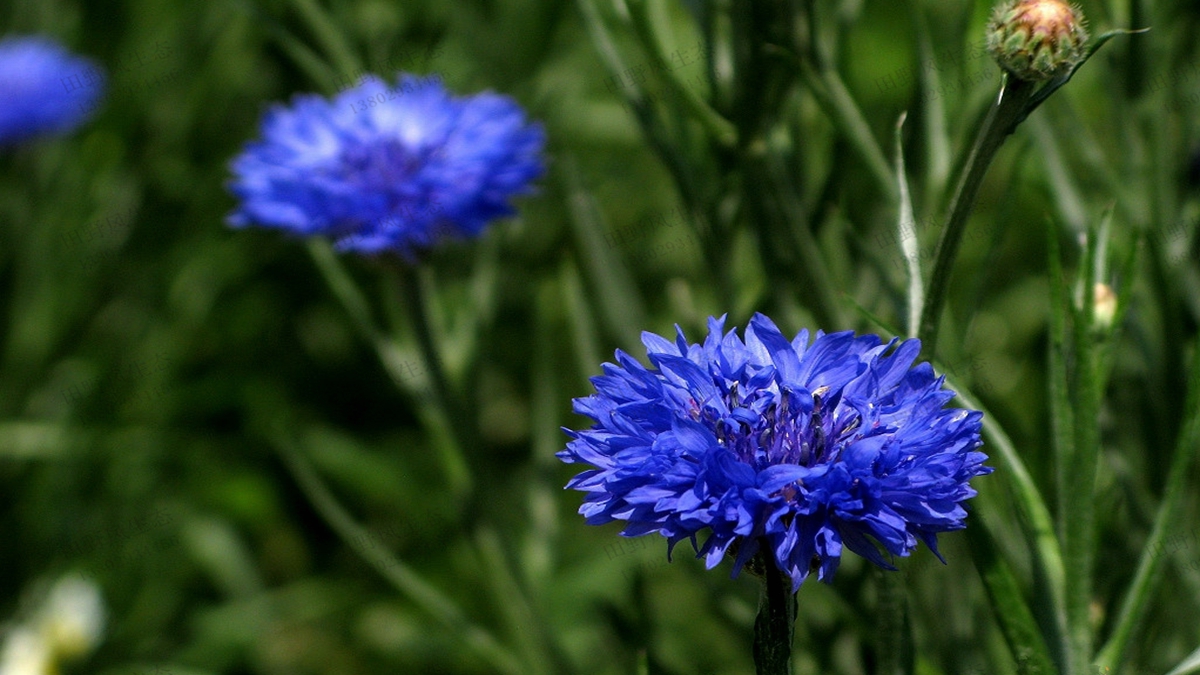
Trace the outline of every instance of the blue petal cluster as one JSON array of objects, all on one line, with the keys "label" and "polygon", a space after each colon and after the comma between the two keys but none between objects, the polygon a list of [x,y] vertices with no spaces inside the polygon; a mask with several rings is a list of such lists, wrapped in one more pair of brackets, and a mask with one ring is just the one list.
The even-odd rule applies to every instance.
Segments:
[{"label": "blue petal cluster", "polygon": [[59,44],[47,38],[29,36],[0,39],[0,145],[12,144],[41,134],[64,133],[73,130],[89,118],[104,90],[104,73],[91,61],[71,54]]},{"label": "blue petal cluster", "polygon": [[370,254],[392,251],[408,257],[447,236],[476,236],[495,218],[512,214],[511,197],[532,192],[531,182],[542,175],[545,134],[540,125],[527,123],[523,110],[509,98],[488,92],[468,97],[452,97],[437,78],[423,79],[405,75],[394,88],[372,75],[330,100],[314,95],[296,96],[290,108],[278,105],[268,112],[262,124],[262,140],[249,144],[231,166],[236,177],[230,188],[242,203],[228,221],[234,228],[257,224],[304,236],[319,235],[335,238],[338,249]]},{"label": "blue petal cluster", "polygon": [[[712,569],[729,553],[734,559],[733,576],[761,550],[791,577],[795,591],[814,569],[822,580],[831,581],[845,547],[883,567],[893,569],[884,556],[908,556],[921,540],[937,555],[936,533],[965,528],[963,502],[976,494],[967,481],[992,470],[980,448],[981,412],[943,407],[954,395],[926,362],[912,367],[921,347],[917,340],[882,342],[878,336],[818,332],[811,345],[806,330],[789,342],[768,318],[760,314],[753,317],[742,341],[733,330],[724,334],[724,319],[709,319],[709,335],[702,345],[688,344],[680,330],[674,343],[652,333],[643,333],[651,370],[621,350],[593,381],[597,394],[575,400],[574,411],[596,421],[591,429],[574,433],[560,460],[596,466],[574,477],[567,487],[587,493],[579,512],[593,525],[626,520],[625,537],[658,532],[668,539],[668,552],[686,538]],[[708,533],[702,546],[696,538]]]}]

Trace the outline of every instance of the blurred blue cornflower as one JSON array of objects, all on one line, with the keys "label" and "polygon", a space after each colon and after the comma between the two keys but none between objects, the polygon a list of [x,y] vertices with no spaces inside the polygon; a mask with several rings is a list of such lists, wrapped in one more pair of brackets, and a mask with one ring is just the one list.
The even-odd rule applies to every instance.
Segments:
[{"label": "blurred blue cornflower", "polygon": [[453,98],[437,77],[424,79],[403,75],[398,86],[390,88],[377,77],[369,76],[331,100],[314,95],[296,96],[290,108],[278,105],[268,112],[262,124],[263,139],[250,144],[231,164],[235,177],[230,189],[242,202],[227,222],[236,227],[255,225],[278,228],[299,235],[324,235],[336,240],[337,249],[369,254],[394,251],[408,258],[446,236],[476,236],[493,219],[515,213],[509,199],[532,191],[531,182],[542,175],[545,136],[541,125],[528,123],[520,106],[507,97],[491,93]]},{"label": "blurred blue cornflower", "polygon": [[[965,528],[963,501],[975,496],[968,479],[992,472],[980,447],[981,412],[942,407],[953,397],[927,363],[911,367],[921,348],[917,340],[882,342],[878,336],[819,332],[811,345],[806,330],[789,343],[767,316],[754,316],[741,341],[733,330],[724,334],[724,318],[709,318],[709,335],[703,345],[689,345],[679,329],[675,343],[649,332],[642,335],[653,370],[618,349],[615,364],[604,364],[604,375],[592,378],[597,394],[575,400],[575,411],[596,421],[592,429],[569,433],[573,439],[557,457],[598,467],[579,474],[566,486],[588,493],[579,511],[593,526],[624,519],[626,537],[658,532],[668,539],[668,552],[686,538],[711,570],[730,551],[735,577],[765,544],[777,567],[790,576],[795,591],[813,570],[830,583],[845,547],[886,569],[893,569],[874,542],[892,556],[909,556],[921,539],[938,557],[936,533]],[[707,539],[699,546],[696,536],[707,530]]]},{"label": "blurred blue cornflower", "polygon": [[51,39],[34,36],[23,36],[0,39],[0,145],[12,144],[43,133],[67,133],[82,124],[92,113],[104,90],[103,71],[90,60],[75,56]]}]

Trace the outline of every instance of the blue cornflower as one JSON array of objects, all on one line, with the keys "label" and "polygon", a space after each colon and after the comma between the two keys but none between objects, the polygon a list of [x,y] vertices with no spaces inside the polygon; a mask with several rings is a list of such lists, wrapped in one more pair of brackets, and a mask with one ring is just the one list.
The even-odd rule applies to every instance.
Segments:
[{"label": "blue cornflower", "polygon": [[618,349],[615,364],[603,364],[604,375],[591,379],[597,394],[575,400],[575,411],[596,421],[592,429],[568,433],[573,439],[557,457],[598,467],[579,474],[566,486],[587,493],[580,511],[590,525],[626,520],[623,536],[659,533],[668,539],[668,551],[685,538],[712,569],[730,551],[734,576],[759,552],[772,556],[777,567],[791,577],[795,591],[814,569],[822,580],[831,581],[845,547],[883,567],[893,569],[877,546],[890,556],[908,556],[921,540],[937,555],[936,533],[965,528],[963,501],[975,496],[968,479],[992,472],[979,448],[982,413],[943,407],[954,395],[926,363],[911,367],[921,348],[918,340],[882,342],[878,336],[818,332],[811,346],[805,330],[789,343],[767,316],[754,315],[742,341],[733,330],[724,334],[724,318],[709,320],[709,335],[702,345],[689,345],[680,329],[675,343],[653,333],[642,334],[652,370]]},{"label": "blue cornflower", "polygon": [[531,182],[543,174],[544,133],[540,125],[527,123],[523,109],[509,98],[488,92],[468,97],[452,97],[438,78],[421,79],[405,75],[393,89],[374,76],[363,77],[359,84],[329,100],[313,95],[296,96],[290,107],[276,106],[264,118],[261,140],[250,144],[231,166],[236,178],[230,188],[241,200],[240,208],[228,219],[232,226],[260,225],[282,229],[297,235],[322,235],[334,238],[339,249],[371,254],[392,250],[407,257],[446,236],[476,236],[494,218],[513,214],[510,197],[531,192]]},{"label": "blue cornflower", "polygon": [[91,115],[104,89],[104,73],[90,60],[73,55],[53,40],[41,37],[11,37],[0,41],[0,145],[7,145],[44,133],[65,133],[79,126]]}]

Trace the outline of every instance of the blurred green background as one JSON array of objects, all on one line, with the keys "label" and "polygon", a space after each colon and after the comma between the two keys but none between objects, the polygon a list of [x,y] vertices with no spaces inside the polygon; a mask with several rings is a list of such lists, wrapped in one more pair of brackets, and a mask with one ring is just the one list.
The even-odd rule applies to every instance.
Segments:
[{"label": "blurred green background", "polygon": [[[869,170],[803,87],[795,87],[768,145],[788,148],[795,188],[838,296],[834,308],[819,309],[803,281],[769,266],[751,227],[736,228],[724,268],[705,262],[658,139],[643,130],[591,41],[580,5],[564,0],[328,0],[320,6],[366,70],[438,73],[460,94],[489,88],[516,97],[547,128],[549,173],[515,219],[495,224],[481,241],[449,245],[435,254],[420,279],[434,299],[435,336],[467,401],[477,441],[466,454],[474,481],[468,491],[452,490],[430,430],[425,386],[393,271],[350,256],[341,260],[379,318],[400,336],[397,358],[414,376],[395,387],[302,244],[271,232],[230,230],[227,162],[256,134],[259,115],[272,102],[335,85],[337,74],[304,54],[335,57],[308,0],[106,1],[7,0],[0,8],[0,35],[48,33],[107,67],[110,90],[95,119],[68,138],[36,141],[0,155],[0,628],[9,636],[36,616],[52,583],[71,574],[91,580],[101,592],[107,620],[96,648],[61,665],[64,673],[268,674],[490,673],[495,666],[465,646],[462,632],[434,619],[362,559],[317,510],[283,457],[303,455],[369,535],[366,547],[389,551],[463,608],[465,619],[503,642],[528,672],[635,673],[642,653],[649,672],[707,675],[751,673],[750,640],[758,590],[753,578],[706,570],[681,545],[668,566],[662,538],[620,539],[617,525],[589,528],[575,512],[582,497],[560,488],[576,470],[553,459],[567,440],[559,427],[585,424],[569,408],[617,347],[640,355],[640,330],[701,336],[706,316],[727,313],[738,327],[756,310],[768,311],[787,333],[804,328],[875,330],[855,304],[898,326],[903,320],[902,270],[893,214]],[[1049,309],[1044,222],[1056,221],[1069,254],[1078,257],[1077,234],[1114,209],[1109,258],[1118,261],[1145,234],[1136,276],[1109,280],[1135,290],[1110,358],[1113,372],[1104,409],[1095,621],[1103,635],[1145,539],[1181,417],[1184,348],[1200,318],[1196,231],[1200,210],[1200,2],[1082,2],[1095,28],[1153,25],[1151,33],[1116,39],[1012,138],[989,173],[957,270],[939,355],[1003,423],[1044,491],[1052,490],[1045,370]],[[991,6],[962,0],[848,1],[809,2],[837,35],[830,55],[888,154],[900,112],[923,252],[933,250],[942,187],[996,89],[1000,71],[975,49]],[[923,675],[1014,672],[961,533],[943,536],[944,568],[924,547],[902,564]],[[810,581],[800,590],[796,673],[871,673],[876,570],[848,556],[832,586]],[[1200,643],[1200,547],[1194,537],[1176,546],[1130,672],[1163,672]],[[663,6],[674,49],[696,45],[704,7],[716,0]],[[646,62],[620,3],[596,2],[628,67]],[[718,101],[699,62],[680,69],[701,96]],[[932,97],[911,74],[932,57],[941,80]],[[975,481],[1000,506],[1010,499],[1000,480]],[[1022,548],[1015,522],[996,524],[1010,551]],[[692,187],[700,194],[722,190],[712,169]],[[1195,490],[1185,497],[1185,522],[1199,523]],[[653,103],[669,122],[677,103],[664,93]],[[696,136],[681,122],[675,140]]]}]

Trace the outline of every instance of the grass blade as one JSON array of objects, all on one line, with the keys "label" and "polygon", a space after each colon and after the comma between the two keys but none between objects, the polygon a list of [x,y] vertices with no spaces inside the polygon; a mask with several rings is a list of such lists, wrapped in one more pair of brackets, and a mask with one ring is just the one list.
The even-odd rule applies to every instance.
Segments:
[{"label": "grass blade", "polygon": [[[991,413],[981,406],[979,402],[947,374],[946,382],[966,407],[983,412],[983,434],[989,450],[995,450],[995,455],[1003,464],[1001,473],[1007,476],[1019,509],[1018,518],[1025,540],[1029,542],[1038,576],[1044,580],[1049,589],[1055,622],[1061,634],[1065,634],[1065,577],[1062,553],[1054,530],[1052,517],[1042,496],[1010,438]],[[935,362],[934,366],[944,373],[945,368]]]},{"label": "grass blade", "polygon": [[992,535],[980,513],[973,513],[971,517],[974,521],[966,530],[973,558],[991,602],[993,612],[1017,664],[1017,672],[1021,675],[1043,674],[1057,672],[1045,643],[1015,577],[993,545]]},{"label": "grass blade", "polygon": [[924,304],[924,292],[920,261],[920,243],[916,232],[915,221],[905,165],[901,134],[906,115],[902,114],[896,125],[895,135],[896,169],[899,197],[898,235],[908,274],[908,329],[910,335],[915,335],[919,328],[921,311]]},{"label": "grass blade", "polygon": [[1103,672],[1120,665],[1129,642],[1144,617],[1161,577],[1165,556],[1161,555],[1163,541],[1169,532],[1175,527],[1190,465],[1200,441],[1200,349],[1194,349],[1185,405],[1188,416],[1180,431],[1169,470],[1163,499],[1155,518],[1154,525],[1128,592],[1122,602],[1116,625],[1111,636],[1096,658],[1094,665]]},{"label": "grass blade", "polygon": [[484,628],[472,623],[454,601],[427,582],[414,570],[381,547],[374,544],[369,532],[354,520],[350,514],[337,500],[309,463],[294,446],[287,433],[281,429],[273,429],[271,441],[314,508],[337,534],[384,578],[409,599],[461,638],[465,644],[499,672],[514,675],[522,675],[528,671],[505,646],[500,643]]},{"label": "grass blade", "polygon": [[678,72],[671,67],[662,45],[661,39],[656,30],[646,0],[628,0],[627,5],[635,31],[658,72],[662,73],[665,82],[675,99],[679,101],[691,116],[695,118],[718,143],[727,148],[733,148],[737,143],[737,130],[735,126],[716,111],[690,87],[682,81]]},{"label": "grass blade", "polygon": [[646,326],[644,305],[630,273],[615,251],[604,243],[605,226],[594,199],[582,184],[574,159],[566,156],[561,164],[569,199],[571,225],[580,249],[586,270],[598,298],[600,307],[607,324],[614,329],[624,347],[635,348],[642,330]]}]

